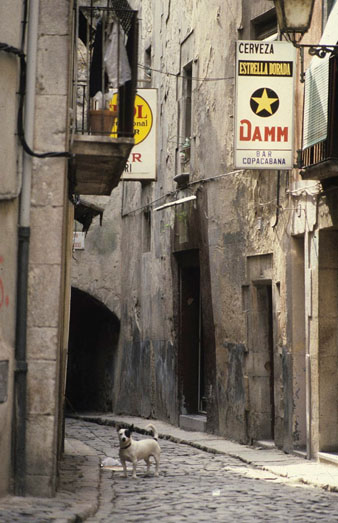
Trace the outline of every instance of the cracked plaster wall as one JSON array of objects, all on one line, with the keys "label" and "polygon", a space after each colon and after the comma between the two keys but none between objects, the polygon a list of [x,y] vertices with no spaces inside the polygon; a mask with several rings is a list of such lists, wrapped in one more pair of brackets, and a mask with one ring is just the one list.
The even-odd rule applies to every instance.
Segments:
[{"label": "cracked plaster wall", "polygon": [[[153,183],[124,182],[121,222],[115,214],[104,214],[104,223],[116,218],[109,234],[116,230],[117,247],[114,254],[110,250],[100,253],[97,244],[98,225],[92,225],[87,238],[95,259],[88,252],[79,254],[86,263],[72,280],[112,307],[120,308],[121,330],[115,377],[115,409],[120,412],[160,417],[177,423],[179,414],[177,370],[177,267],[172,253],[174,249],[185,250],[198,245],[202,262],[202,278],[212,315],[208,321],[210,352],[215,351],[209,389],[208,430],[243,441],[251,440],[250,427],[255,425],[254,420],[249,421],[252,368],[247,356],[248,342],[247,310],[244,301],[245,289],[252,285],[248,271],[247,258],[272,254],[272,267],[268,277],[272,285],[275,377],[274,382],[276,444],[289,448],[293,429],[292,392],[292,323],[298,312],[290,306],[291,282],[289,258],[291,235],[294,230],[293,203],[288,192],[292,175],[282,172],[280,176],[279,201],[277,201],[278,176],[276,171],[241,171],[179,192],[178,197],[197,194],[196,212],[200,222],[193,222],[189,214],[185,223],[181,223],[178,210],[168,209],[151,213],[151,249],[145,251],[143,238],[144,218],[141,208],[177,189],[173,177],[181,172],[178,150],[182,139],[182,80],[177,76],[188,61],[192,64],[192,127],[190,169],[190,181],[222,175],[233,172],[233,149],[235,42],[237,38],[249,39],[253,36],[251,21],[271,9],[271,3],[264,0],[251,3],[245,2],[191,1],[131,0],[132,7],[139,10],[140,26],[139,62],[144,63],[146,50],[151,46],[152,81],[146,83],[143,70],[139,69],[140,86],[158,88],[157,167],[157,181]],[[112,194],[109,205],[119,207],[122,196],[116,189]],[[196,223],[204,223],[202,237],[195,234]],[[119,281],[115,280],[115,269],[121,267]],[[110,260],[115,266],[109,278]],[[204,77],[223,79],[205,82]],[[131,381],[139,385],[130,389]],[[140,400],[140,389],[145,392]]]},{"label": "cracked plaster wall", "polygon": [[[158,182],[141,188],[139,184],[128,184],[127,211],[153,200],[176,188],[173,178],[179,171],[176,159],[176,148],[181,138],[178,111],[178,103],[182,90],[180,81],[173,76],[156,72],[158,70],[179,73],[184,65],[183,59],[193,60],[193,78],[192,90],[192,113],[191,180],[220,175],[233,170],[233,114],[235,42],[244,21],[241,3],[231,2],[221,5],[217,2],[188,2],[183,6],[177,2],[143,1],[140,7],[141,29],[141,46],[139,59],[142,64],[144,50],[151,44],[152,86],[158,88],[159,102],[158,149]],[[210,263],[212,305],[216,348],[215,379],[209,392],[213,404],[210,408],[219,411],[207,413],[216,420],[208,428],[243,441],[247,438],[245,422],[245,353],[241,347],[246,345],[246,325],[242,307],[242,287],[246,282],[246,259],[248,255],[274,253],[272,281],[285,281],[285,232],[288,226],[288,217],[282,216],[275,228],[277,177],[276,172],[255,172],[236,173],[204,185],[199,190],[206,196],[207,205],[202,212],[206,213],[207,244],[202,247]],[[122,336],[121,353],[133,351],[133,341],[140,339],[166,339],[177,348],[177,333],[174,320],[175,280],[170,261],[174,236],[182,227],[174,228],[175,210],[152,212],[152,252],[142,254],[141,235],[141,213],[131,215],[123,220],[123,236],[131,240],[123,246],[129,263],[123,266],[122,286],[131,291],[122,308]],[[284,282],[278,313],[275,343],[279,348],[277,358],[282,360],[282,347],[286,345],[287,336]],[[284,406],[281,398],[277,406],[277,422],[281,435],[278,443],[283,443],[283,429]],[[282,361],[275,378],[277,398],[283,397]],[[167,409],[156,410],[155,405],[149,405],[146,412],[169,418]],[[171,398],[171,419],[178,419],[178,407],[177,400]],[[256,2],[255,17],[267,9],[267,2]],[[281,200],[285,199],[287,176],[281,176]],[[221,81],[203,81],[203,77],[223,77]],[[167,368],[168,374],[175,383],[175,369]],[[132,409],[134,413],[140,412],[136,396]],[[182,250],[189,245],[189,238],[182,238]],[[190,191],[181,191],[180,196],[191,195]],[[149,362],[148,379],[153,377]],[[248,24],[248,7],[244,15]],[[116,398],[119,406],[119,390]]]},{"label": "cracked plaster wall", "polygon": [[[120,309],[121,295],[121,279],[120,274],[122,261],[121,254],[121,207],[122,189],[120,184],[113,192],[110,197],[84,197],[85,201],[91,202],[104,209],[103,218],[101,227],[99,215],[94,218],[85,238],[85,249],[73,251],[72,276],[72,286],[81,289],[99,300],[105,305],[119,318],[121,313]],[[82,225],[75,221],[75,230],[82,231]]]}]

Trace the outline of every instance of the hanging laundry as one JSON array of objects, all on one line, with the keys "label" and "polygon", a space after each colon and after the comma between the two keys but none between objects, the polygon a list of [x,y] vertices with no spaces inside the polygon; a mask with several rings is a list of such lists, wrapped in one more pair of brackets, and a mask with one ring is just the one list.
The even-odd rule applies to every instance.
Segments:
[{"label": "hanging laundry", "polygon": [[108,38],[108,42],[104,56],[104,62],[109,81],[112,85],[112,87],[117,87],[124,84],[131,79],[131,71],[128,59],[126,48],[124,44],[125,38],[124,32],[121,26],[119,27],[118,23],[113,22],[111,32]]},{"label": "hanging laundry", "polygon": [[104,75],[104,86],[102,86],[102,70],[103,66],[102,57],[103,54],[102,49],[102,22],[100,19],[97,24],[94,42],[93,47],[93,51],[91,64],[90,71],[90,97],[93,97],[98,91],[107,92],[108,88],[108,77],[106,73]]},{"label": "hanging laundry", "polygon": [[87,45],[87,25],[88,23],[86,18],[81,10],[80,9],[79,13],[78,35],[84,45]]}]

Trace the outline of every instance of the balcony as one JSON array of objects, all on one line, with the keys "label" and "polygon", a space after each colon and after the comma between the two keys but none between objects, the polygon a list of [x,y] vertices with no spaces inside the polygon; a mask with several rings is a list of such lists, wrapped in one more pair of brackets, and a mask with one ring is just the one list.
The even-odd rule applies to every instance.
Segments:
[{"label": "balcony", "polygon": [[108,0],[106,6],[99,6],[92,0],[85,5],[79,0],[74,6],[74,47],[72,99],[73,115],[71,125],[70,148],[74,156],[70,166],[70,193],[80,195],[110,195],[112,190],[119,182],[134,142],[134,105],[137,77],[137,56],[138,28],[137,11],[132,10],[126,0]]},{"label": "balcony", "polygon": [[[305,97],[305,107],[304,114],[308,113],[308,132],[316,135],[318,127],[324,126],[324,139],[320,139],[302,150],[300,160],[301,174],[303,179],[314,179],[326,183],[338,176],[338,77],[337,56],[332,56],[329,61],[328,70],[328,78],[326,84],[320,84],[313,74],[312,84],[309,81],[308,96],[308,103]],[[317,76],[321,82],[324,76],[323,71],[318,66],[317,71]]]},{"label": "balcony", "polygon": [[[317,144],[302,151],[302,168],[301,172],[302,178],[306,180],[311,179],[315,179],[321,181],[336,177],[338,176],[338,148],[336,144],[331,144],[332,140],[325,140]],[[337,142],[338,135],[336,139]]]}]

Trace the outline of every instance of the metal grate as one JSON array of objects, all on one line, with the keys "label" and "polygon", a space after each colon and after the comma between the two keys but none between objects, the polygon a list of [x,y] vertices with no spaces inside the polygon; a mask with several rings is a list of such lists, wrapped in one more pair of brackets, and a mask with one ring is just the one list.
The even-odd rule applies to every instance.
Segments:
[{"label": "metal grate", "polygon": [[137,11],[131,9],[127,0],[81,0],[74,9],[76,26],[74,32],[75,41],[73,102],[75,110],[74,127],[76,133],[105,134],[112,137],[125,136],[134,136],[133,119],[134,101],[137,72],[137,52],[138,30]]},{"label": "metal grate", "polygon": [[124,32],[128,35],[132,25],[133,15],[134,11],[131,8],[127,0],[111,0],[111,7],[115,10],[117,15],[119,19]]}]

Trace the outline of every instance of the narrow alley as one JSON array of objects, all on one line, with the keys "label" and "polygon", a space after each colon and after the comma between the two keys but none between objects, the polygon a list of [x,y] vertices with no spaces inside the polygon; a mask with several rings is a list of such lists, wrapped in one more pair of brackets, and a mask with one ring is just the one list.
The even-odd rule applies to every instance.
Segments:
[{"label": "narrow alley", "polygon": [[[97,414],[66,419],[65,450],[61,464],[57,494],[54,498],[9,496],[0,500],[0,523],[43,523],[50,522],[65,523],[85,521],[93,523],[108,522],[139,522],[154,523],[160,521],[165,523],[185,521],[189,523],[219,521],[226,523],[231,522],[275,521],[288,522],[337,522],[338,504],[338,469],[332,465],[315,463],[277,450],[241,445],[213,435],[197,432],[187,432],[166,423],[155,421],[160,435],[159,441],[162,451],[159,477],[154,476],[152,466],[149,477],[145,475],[145,464],[140,462],[137,468],[137,480],[132,479],[130,469],[128,479],[124,478],[118,457],[118,439],[115,425],[135,423],[136,430],[141,432],[148,422],[139,418],[107,416]],[[110,467],[99,467],[107,456],[114,460]],[[134,438],[138,440],[148,436],[135,431]]]},{"label": "narrow alley", "polygon": [[[102,470],[98,512],[87,521],[95,522],[126,521],[162,522],[208,522],[212,521],[233,522],[271,521],[298,522],[337,521],[338,505],[338,494],[326,492],[317,488],[295,485],[266,471],[258,470],[232,457],[205,452],[187,445],[179,444],[161,438],[160,443],[162,451],[160,473],[160,478],[153,477],[153,467],[149,477],[145,476],[145,464],[140,462],[137,469],[138,480],[132,480],[130,469],[128,479],[124,478],[121,471]],[[115,428],[69,419],[67,423],[67,437],[79,439],[94,448],[99,456],[103,459],[107,456],[118,458],[118,440]],[[142,434],[134,434],[135,439],[144,438]]]}]

